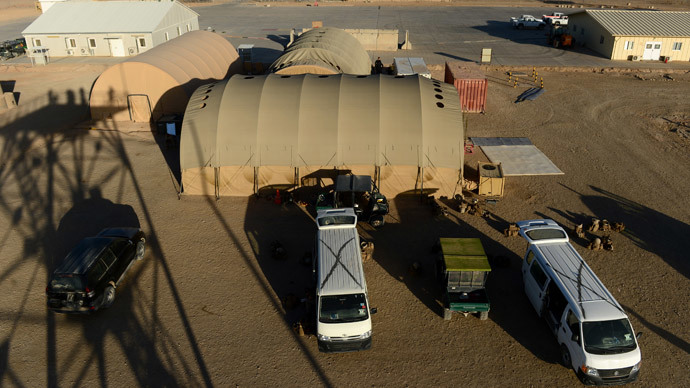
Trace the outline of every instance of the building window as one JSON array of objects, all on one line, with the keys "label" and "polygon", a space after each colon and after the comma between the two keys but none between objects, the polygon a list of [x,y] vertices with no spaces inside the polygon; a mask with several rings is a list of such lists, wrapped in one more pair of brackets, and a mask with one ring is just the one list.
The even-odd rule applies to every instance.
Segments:
[{"label": "building window", "polygon": [[176,29],[177,29],[177,36],[183,35],[182,34],[182,32],[181,27],[178,26]]},{"label": "building window", "polygon": [[625,44],[625,50],[633,50],[634,46],[634,42],[632,41],[626,41]]},{"label": "building window", "polygon": [[96,48],[96,40],[93,38],[89,38],[88,41],[89,47],[92,48]]},{"label": "building window", "polygon": [[672,49],[673,51],[677,51],[681,50],[682,46],[682,42],[674,42],[673,45]]},{"label": "building window", "polygon": [[167,32],[165,32],[165,41],[169,41],[169,33]]},{"label": "building window", "polygon": [[72,38],[66,38],[66,43],[68,48],[76,48],[76,39]]},{"label": "building window", "polygon": [[604,42],[604,36],[602,36],[604,35],[600,36],[600,44],[603,44]]},{"label": "building window", "polygon": [[189,32],[191,31],[191,27],[190,24],[187,24],[186,27],[186,31]]},{"label": "building window", "polygon": [[32,41],[33,41],[33,45],[34,47],[41,46],[41,41],[42,40],[38,39],[33,38]]}]

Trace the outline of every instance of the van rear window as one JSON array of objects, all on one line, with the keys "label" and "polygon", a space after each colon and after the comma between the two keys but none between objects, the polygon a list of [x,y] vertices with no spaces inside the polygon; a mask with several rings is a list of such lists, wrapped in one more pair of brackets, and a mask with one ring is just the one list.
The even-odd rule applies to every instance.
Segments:
[{"label": "van rear window", "polygon": [[64,275],[56,275],[50,283],[50,287],[53,291],[58,292],[70,292],[81,291],[84,289],[81,277],[75,275],[69,274]]},{"label": "van rear window", "polygon": [[566,234],[563,230],[557,229],[540,228],[532,230],[526,232],[526,234],[531,240],[535,241],[542,240],[555,239],[559,239],[566,238]]},{"label": "van rear window", "polygon": [[322,217],[318,219],[319,226],[340,225],[352,225],[356,224],[356,217],[352,216],[325,216],[327,217]]}]

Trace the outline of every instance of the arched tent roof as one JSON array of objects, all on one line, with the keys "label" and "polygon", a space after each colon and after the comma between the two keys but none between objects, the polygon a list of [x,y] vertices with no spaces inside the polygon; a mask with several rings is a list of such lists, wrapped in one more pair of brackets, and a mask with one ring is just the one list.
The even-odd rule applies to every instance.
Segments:
[{"label": "arched tent roof", "polygon": [[[91,93],[90,102],[92,118],[99,119],[111,117],[115,120],[121,121],[130,120],[132,113],[147,122],[147,113],[155,119],[164,114],[183,112],[190,96],[199,85],[214,80],[218,80],[241,71],[241,67],[236,50],[226,39],[214,33],[205,31],[192,31],[153,48],[126,61],[112,66],[102,73],[95,83]],[[143,106],[136,101],[142,102],[147,109],[150,104],[149,112],[131,112]]]},{"label": "arched tent roof", "polygon": [[360,75],[367,75],[371,73],[371,61],[367,53],[359,41],[346,31],[337,28],[327,27],[323,27],[310,30],[300,35],[270,67],[268,71],[280,74],[336,74],[340,73]]},{"label": "arched tent roof", "polygon": [[[345,168],[355,166],[383,167],[408,166],[417,174],[418,168],[451,169],[448,192],[454,192],[464,157],[462,115],[456,89],[451,85],[417,76],[398,77],[385,75],[354,76],[350,75],[301,75],[289,76],[272,74],[267,76],[234,76],[228,80],[200,87],[190,99],[181,131],[180,159],[185,193],[193,194],[212,193],[214,189],[201,186],[219,184],[212,182],[214,173],[202,170],[235,167],[233,174],[240,174],[256,187],[260,184],[248,169],[241,173],[238,169],[271,167],[299,168],[301,172],[327,168]],[[240,188],[239,193],[230,191],[229,195],[250,195]],[[416,188],[413,181],[408,188]],[[269,178],[265,183],[276,183]]]}]

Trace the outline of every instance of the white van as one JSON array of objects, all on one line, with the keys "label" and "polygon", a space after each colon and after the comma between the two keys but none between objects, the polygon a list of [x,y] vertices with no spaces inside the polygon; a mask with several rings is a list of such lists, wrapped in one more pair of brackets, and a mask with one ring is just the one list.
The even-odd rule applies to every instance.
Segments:
[{"label": "white van", "polygon": [[370,349],[372,331],[371,314],[377,312],[375,308],[369,309],[369,305],[361,255],[359,235],[356,228],[357,218],[352,208],[318,210],[316,219],[317,229],[315,248],[314,272],[316,283],[317,323],[317,335],[319,350],[323,352],[344,352]]},{"label": "white van", "polygon": [[529,244],[522,266],[523,281],[526,294],[539,316],[543,317],[558,340],[563,364],[573,369],[584,384],[606,385],[626,384],[637,379],[641,361],[641,354],[637,340],[641,334],[635,335],[628,318],[623,309],[569,242],[568,234],[553,220],[544,219],[517,222],[521,234]]}]

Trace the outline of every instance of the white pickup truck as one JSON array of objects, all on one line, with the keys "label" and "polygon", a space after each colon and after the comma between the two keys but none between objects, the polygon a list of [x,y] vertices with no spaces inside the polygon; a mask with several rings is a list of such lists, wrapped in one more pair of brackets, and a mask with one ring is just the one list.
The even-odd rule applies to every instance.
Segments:
[{"label": "white pickup truck", "polygon": [[547,23],[555,25],[567,25],[568,23],[568,16],[560,12],[553,12],[552,14],[548,15],[543,15],[543,20]]},{"label": "white pickup truck", "polygon": [[531,15],[521,15],[519,18],[511,17],[511,22],[512,26],[518,29],[528,28],[532,28],[543,29],[546,24],[542,19],[538,19]]}]

